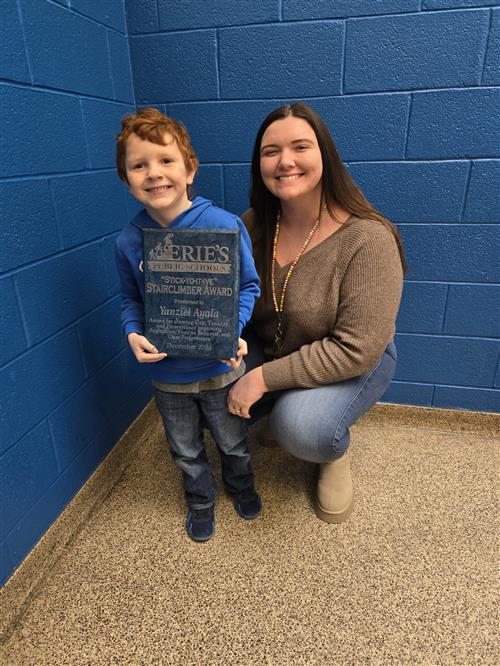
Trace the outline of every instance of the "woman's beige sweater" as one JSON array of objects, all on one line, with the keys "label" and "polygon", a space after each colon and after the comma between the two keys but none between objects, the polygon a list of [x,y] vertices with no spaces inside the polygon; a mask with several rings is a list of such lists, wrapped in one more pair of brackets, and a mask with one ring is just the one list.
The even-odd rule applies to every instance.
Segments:
[{"label": "woman's beige sweater", "polygon": [[[395,332],[395,322],[402,291],[402,265],[394,236],[381,222],[361,219],[351,216],[339,230],[304,254],[294,269],[286,290],[283,316],[285,334],[280,358],[272,360],[272,346],[277,324],[277,319],[271,299],[260,298],[255,307],[252,320],[255,331],[264,343],[265,358],[271,359],[263,364],[263,376],[269,390],[317,387],[365,374],[375,366]],[[242,216],[254,242],[260,235],[252,210]],[[289,265],[276,267],[276,290],[279,298]]]}]

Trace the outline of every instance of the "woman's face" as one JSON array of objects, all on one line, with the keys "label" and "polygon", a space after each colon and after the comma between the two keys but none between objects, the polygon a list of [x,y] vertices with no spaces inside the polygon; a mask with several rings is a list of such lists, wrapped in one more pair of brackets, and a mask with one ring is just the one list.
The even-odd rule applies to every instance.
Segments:
[{"label": "woman's face", "polygon": [[260,167],[263,181],[270,192],[283,201],[289,201],[308,195],[321,193],[321,179],[323,168],[320,150],[314,131],[306,120],[293,116],[289,116],[272,123],[264,132],[261,143],[260,156]]}]

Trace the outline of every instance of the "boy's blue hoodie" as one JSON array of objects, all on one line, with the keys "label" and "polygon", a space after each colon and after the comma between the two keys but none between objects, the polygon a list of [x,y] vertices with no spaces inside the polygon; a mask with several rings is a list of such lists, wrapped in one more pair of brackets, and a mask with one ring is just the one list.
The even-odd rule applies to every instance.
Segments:
[{"label": "boy's blue hoodie", "polygon": [[[240,231],[240,250],[241,254],[240,269],[239,325],[239,335],[249,320],[256,300],[260,294],[259,281],[252,256],[251,243],[247,230],[239,217],[215,206],[212,202],[198,196],[192,202],[191,207],[178,216],[168,227],[175,229],[193,229],[214,228]],[[122,300],[122,325],[126,336],[133,331],[144,335],[144,276],[141,270],[141,263],[143,259],[143,228],[164,228],[149,216],[146,210],[142,210],[120,233],[116,242],[116,255],[121,284]],[[149,364],[153,380],[162,383],[189,383],[203,380],[228,372],[231,368],[218,360],[206,359],[172,358],[168,357],[162,361]]]}]

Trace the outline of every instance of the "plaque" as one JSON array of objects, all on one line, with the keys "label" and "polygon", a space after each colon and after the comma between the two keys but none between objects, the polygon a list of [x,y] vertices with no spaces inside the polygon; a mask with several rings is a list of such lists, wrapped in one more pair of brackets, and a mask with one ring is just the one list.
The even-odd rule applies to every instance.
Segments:
[{"label": "plaque", "polygon": [[227,359],[236,356],[238,345],[240,254],[239,230],[232,231],[213,229],[166,229],[143,229],[143,265],[145,284],[145,336],[159,351],[175,357]]}]

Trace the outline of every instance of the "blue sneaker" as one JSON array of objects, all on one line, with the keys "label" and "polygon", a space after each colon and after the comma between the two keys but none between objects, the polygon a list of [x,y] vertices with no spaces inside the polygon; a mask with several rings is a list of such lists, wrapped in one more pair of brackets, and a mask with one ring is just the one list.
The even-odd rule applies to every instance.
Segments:
[{"label": "blue sneaker", "polygon": [[262,502],[260,497],[254,488],[249,488],[233,496],[234,505],[237,512],[243,519],[248,520],[254,519],[261,515],[262,511]]},{"label": "blue sneaker", "polygon": [[210,506],[210,507],[199,509],[188,508],[188,512],[186,522],[186,529],[190,537],[194,540],[200,542],[207,541],[213,536],[215,529],[215,524],[214,505]]}]

